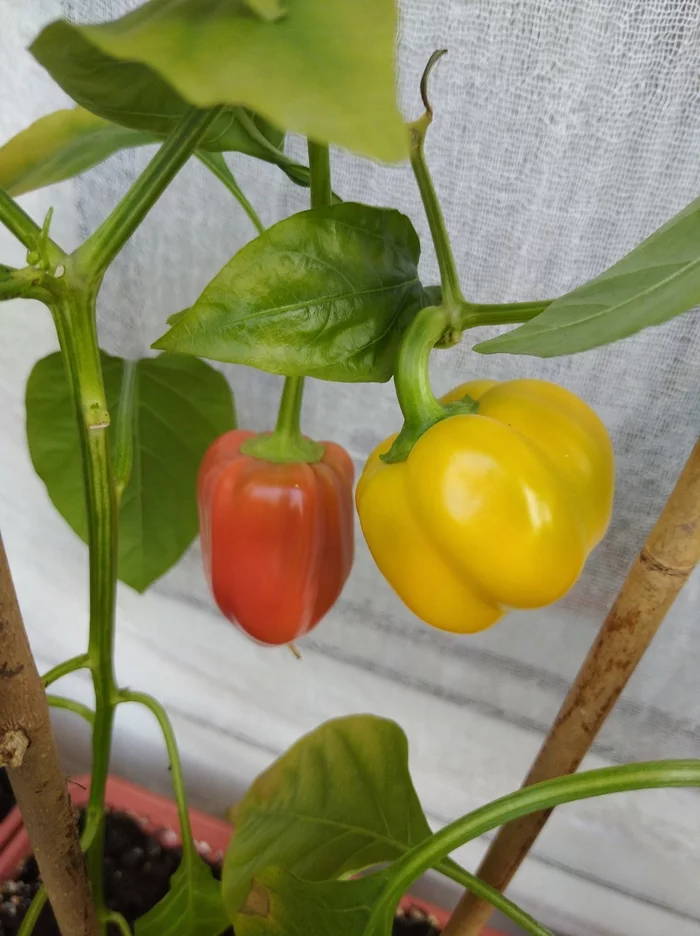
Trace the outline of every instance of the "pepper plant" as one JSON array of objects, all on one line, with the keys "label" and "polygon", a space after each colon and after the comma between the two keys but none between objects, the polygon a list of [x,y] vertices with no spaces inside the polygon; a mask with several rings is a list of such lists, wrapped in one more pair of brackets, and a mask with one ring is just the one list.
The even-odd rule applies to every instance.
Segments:
[{"label": "pepper plant", "polygon": [[[92,26],[56,21],[41,32],[30,51],[77,105],[40,119],[0,149],[0,220],[28,250],[25,268],[0,267],[0,299],[29,298],[44,302],[53,317],[61,351],[37,363],[27,385],[27,435],[32,460],[58,510],[89,546],[90,597],[88,649],[44,675],[46,688],[68,673],[87,668],[95,689],[95,711],[53,694],[49,703],[83,714],[92,724],[92,782],[83,842],[98,920],[129,928],[105,907],[102,883],[104,800],[115,708],[123,702],[147,706],[160,724],[170,760],[183,837],[183,859],[166,898],[136,924],[136,936],[219,935],[233,922],[239,936],[324,932],[345,936],[386,936],[399,897],[421,873],[433,867],[492,903],[534,935],[548,930],[448,857],[457,846],[516,817],[588,796],[659,786],[700,785],[700,761],[662,762],[611,768],[549,781],[503,798],[431,834],[408,774],[406,738],[396,725],[368,715],[329,722],[301,740],[255,782],[236,810],[237,828],[219,885],[197,853],[191,834],[179,756],[169,718],[154,697],[118,686],[113,660],[116,579],[142,592],[176,562],[197,533],[196,476],[208,450],[198,481],[203,550],[214,595],[223,611],[263,643],[286,643],[317,623],[339,594],[351,566],[351,469],[343,453],[303,437],[299,422],[304,378],[353,383],[395,381],[404,427],[371,458],[357,496],[363,528],[381,569],[409,605],[433,625],[465,632],[493,624],[507,607],[540,607],[567,591],[608,523],[612,498],[612,454],[605,430],[590,409],[566,391],[538,381],[471,381],[439,403],[431,392],[427,365],[433,350],[456,345],[473,327],[511,323],[520,327],[475,345],[477,352],[548,356],[579,353],[665,321],[700,302],[700,200],[694,202],[606,272],[558,299],[491,305],[465,299],[424,150],[432,115],[427,86],[433,56],[420,86],[425,113],[407,125],[395,105],[395,0],[152,0],[117,21]],[[191,307],[171,317],[153,357],[128,362],[99,350],[95,308],[105,272],[178,171],[191,157],[201,160],[229,190],[257,229],[257,236],[226,264]],[[99,227],[71,254],[51,238],[51,211],[39,225],[13,197],[84,172],[118,150],[159,142],[151,162]],[[422,198],[440,270],[440,285],[420,282],[420,242],[409,218],[391,208],[345,202],[331,188],[329,144],[384,162],[409,160]],[[276,165],[295,184],[310,188],[310,208],[265,229],[223,159],[233,151]],[[237,432],[229,384],[201,358],[254,366],[285,378],[277,429],[259,436]],[[487,548],[510,550],[509,578],[490,584],[458,498],[438,504],[458,461],[469,465],[456,484],[499,520],[499,538]],[[307,485],[291,542],[269,506],[271,490],[289,512],[299,486]],[[284,154],[286,133],[308,138],[308,167]],[[475,484],[475,453],[490,461],[493,471]],[[29,935],[46,895],[40,894],[21,927]],[[521,509],[525,489],[537,505],[526,518]],[[352,881],[352,874],[380,865],[384,868]]]}]

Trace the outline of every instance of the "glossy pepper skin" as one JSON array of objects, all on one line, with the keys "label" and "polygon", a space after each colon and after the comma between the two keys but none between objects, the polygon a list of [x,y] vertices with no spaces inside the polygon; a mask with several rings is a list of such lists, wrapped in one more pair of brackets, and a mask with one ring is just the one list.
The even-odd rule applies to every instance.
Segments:
[{"label": "glossy pepper skin", "polygon": [[308,632],[324,616],[337,599],[350,572],[353,559],[353,507],[352,502],[353,462],[339,445],[324,442],[324,453],[319,463],[276,463],[241,453],[240,447],[254,433],[238,430],[224,434],[211,445],[202,462],[198,479],[198,501],[203,559],[212,593],[222,613],[258,642],[273,645],[289,643]]},{"label": "glossy pepper skin", "polygon": [[370,457],[357,486],[356,501],[363,532],[378,567],[408,607],[431,626],[453,632],[475,632],[491,626],[509,609],[539,608],[557,600],[574,585],[592,548],[602,539],[611,515],[614,486],[614,461],[611,443],[601,420],[583,401],[562,387],[539,380],[523,379],[501,383],[483,380],[461,385],[440,401],[453,402],[467,395],[479,402],[478,414],[450,416],[429,428],[416,442],[405,461],[387,465],[379,456],[390,448],[393,437],[381,444]]}]

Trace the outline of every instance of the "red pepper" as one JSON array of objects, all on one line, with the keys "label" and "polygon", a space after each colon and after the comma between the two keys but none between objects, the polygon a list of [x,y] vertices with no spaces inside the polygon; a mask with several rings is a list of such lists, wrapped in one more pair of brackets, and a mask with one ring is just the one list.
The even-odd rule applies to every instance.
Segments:
[{"label": "red pepper", "polygon": [[[213,443],[202,462],[197,485],[203,560],[213,595],[222,613],[258,642],[274,645],[289,643],[312,629],[336,602],[352,567],[354,514],[352,501],[353,463],[344,449],[334,443],[315,444],[285,427],[284,396],[276,433],[264,437],[238,430],[226,433]],[[301,390],[291,386],[299,397],[290,404],[296,407],[297,427]],[[300,454],[307,460],[290,460]]]}]

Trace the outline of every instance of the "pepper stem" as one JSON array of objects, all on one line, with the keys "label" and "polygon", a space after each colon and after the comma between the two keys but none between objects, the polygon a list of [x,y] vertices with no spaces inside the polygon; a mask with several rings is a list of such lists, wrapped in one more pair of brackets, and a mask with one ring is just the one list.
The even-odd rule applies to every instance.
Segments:
[{"label": "pepper stem", "polygon": [[284,383],[278,415],[275,433],[280,436],[291,440],[301,438],[300,423],[304,381],[303,377],[287,377]]},{"label": "pepper stem", "polygon": [[398,401],[404,417],[404,424],[388,453],[381,456],[384,461],[391,463],[404,461],[421,435],[438,422],[452,415],[475,413],[479,405],[469,398],[443,406],[435,397],[430,386],[429,369],[430,353],[438,340],[444,335],[449,319],[447,310],[441,306],[422,309],[404,334],[397,357],[394,380]]},{"label": "pepper stem", "polygon": [[443,408],[432,392],[429,375],[429,359],[432,348],[443,334],[447,318],[445,310],[440,307],[427,307],[420,311],[407,331],[399,349],[395,371],[395,383],[398,401],[406,423],[417,426],[428,425],[443,416]]},{"label": "pepper stem", "polygon": [[273,433],[255,436],[247,440],[241,447],[242,452],[257,458],[278,463],[291,463],[296,462],[315,463],[321,460],[324,450],[324,446],[303,436],[300,427],[300,419],[303,391],[303,377],[286,377],[284,383],[276,427]]}]

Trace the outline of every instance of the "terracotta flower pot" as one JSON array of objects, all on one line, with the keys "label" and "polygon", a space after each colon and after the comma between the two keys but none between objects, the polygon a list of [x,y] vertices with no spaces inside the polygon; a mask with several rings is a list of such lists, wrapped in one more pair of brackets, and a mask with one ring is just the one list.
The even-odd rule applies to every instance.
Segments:
[{"label": "terracotta flower pot", "polygon": [[[109,808],[123,812],[138,820],[146,831],[159,833],[164,844],[179,844],[179,827],[177,806],[173,801],[118,777],[110,776],[107,782],[105,801]],[[227,822],[194,809],[190,809],[193,834],[199,851],[206,857],[215,861],[223,858],[234,828]],[[0,881],[12,878],[23,859],[31,853],[29,838],[21,823],[19,812],[16,807],[0,825],[0,836],[6,825],[11,837],[3,849],[0,843]],[[443,927],[449,917],[449,911],[408,896],[401,901],[401,907],[408,912],[412,907],[435,919],[439,927]],[[87,805],[90,785],[90,776],[78,776],[70,782],[71,799],[76,807]],[[484,930],[481,936],[504,936],[493,930]]]}]

